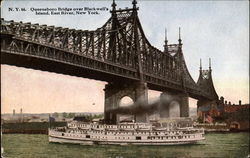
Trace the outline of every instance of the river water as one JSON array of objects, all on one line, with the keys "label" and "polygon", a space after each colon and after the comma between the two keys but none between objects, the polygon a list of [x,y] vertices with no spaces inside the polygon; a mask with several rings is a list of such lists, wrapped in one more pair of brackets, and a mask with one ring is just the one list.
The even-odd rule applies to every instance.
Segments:
[{"label": "river water", "polygon": [[249,135],[246,131],[241,133],[229,133],[225,134],[217,133],[210,133],[205,135],[206,139],[202,143],[193,145],[164,146],[136,146],[130,145],[126,146],[104,145],[99,145],[87,146],[81,145],[65,144],[49,143],[47,135],[18,134],[4,134],[2,138],[2,144],[4,148],[4,152],[3,156],[7,158],[93,158],[100,158],[104,157],[119,158],[145,158],[149,157],[151,158],[166,157],[175,158],[173,157],[182,158],[204,157],[241,158],[246,158],[249,153]]}]

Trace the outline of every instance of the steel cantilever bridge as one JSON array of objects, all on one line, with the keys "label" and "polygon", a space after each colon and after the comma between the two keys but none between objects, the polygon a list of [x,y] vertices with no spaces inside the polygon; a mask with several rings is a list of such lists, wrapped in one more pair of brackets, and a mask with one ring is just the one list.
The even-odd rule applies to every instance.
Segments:
[{"label": "steel cantilever bridge", "polygon": [[[118,106],[122,97],[129,96],[135,101],[141,98],[147,98],[147,90],[150,89],[164,92],[164,94],[173,96],[180,104],[180,116],[187,117],[189,113],[188,97],[198,99],[198,106],[217,102],[218,96],[214,88],[211,73],[211,66],[208,71],[200,69],[200,75],[197,84],[192,78],[188,71],[184,58],[182,48],[182,41],[179,36],[178,44],[169,44],[166,38],[163,52],[150,44],[145,35],[142,26],[138,17],[138,8],[135,0],[132,1],[133,7],[128,9],[122,9],[116,10],[116,5],[114,1],[112,5],[111,16],[103,26],[93,31],[85,30],[80,30],[51,26],[19,22],[9,21],[1,19],[1,64],[7,64],[76,76],[104,81],[108,82],[104,89],[105,93],[105,119],[107,123],[113,123],[117,121],[117,115],[108,111]],[[147,114],[138,114],[135,121],[144,122],[148,119]],[[164,115],[168,115],[169,111],[166,111]]]}]

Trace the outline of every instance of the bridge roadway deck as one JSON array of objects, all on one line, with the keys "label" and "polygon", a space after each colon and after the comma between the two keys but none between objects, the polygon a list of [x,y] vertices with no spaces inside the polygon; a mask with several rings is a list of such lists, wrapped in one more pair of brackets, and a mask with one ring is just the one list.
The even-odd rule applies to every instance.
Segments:
[{"label": "bridge roadway deck", "polygon": [[[4,49],[1,49],[1,64],[5,64],[28,68],[45,71],[58,73],[68,75],[87,78],[97,80],[108,82],[112,82],[120,84],[128,83],[127,84],[140,80],[136,75],[138,73],[134,70],[134,76],[124,75],[120,75],[114,72],[106,71],[96,68],[88,66],[81,66],[70,63],[64,61],[54,60],[47,58],[19,52],[12,51]],[[146,80],[148,85],[149,89],[160,91],[169,91],[178,93],[183,91],[181,85],[170,86],[174,84],[169,82],[165,81],[161,78],[151,77],[153,78]],[[197,99],[207,98],[201,94],[203,93],[195,92],[196,91],[188,93],[190,97]],[[188,90],[191,91],[191,89]]]}]

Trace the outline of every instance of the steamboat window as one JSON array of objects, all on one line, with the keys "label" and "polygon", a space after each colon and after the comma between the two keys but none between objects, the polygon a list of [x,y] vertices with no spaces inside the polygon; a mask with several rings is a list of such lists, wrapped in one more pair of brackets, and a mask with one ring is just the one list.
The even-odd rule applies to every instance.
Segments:
[{"label": "steamboat window", "polygon": [[140,136],[136,136],[136,140],[141,140],[141,137]]},{"label": "steamboat window", "polygon": [[64,136],[64,133],[62,133],[62,136]]},{"label": "steamboat window", "polygon": [[86,138],[90,138],[90,135],[86,135]]}]

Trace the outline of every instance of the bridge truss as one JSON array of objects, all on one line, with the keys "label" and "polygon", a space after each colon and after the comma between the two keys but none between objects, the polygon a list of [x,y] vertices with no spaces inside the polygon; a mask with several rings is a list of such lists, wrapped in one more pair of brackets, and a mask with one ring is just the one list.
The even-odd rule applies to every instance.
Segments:
[{"label": "bridge truss", "polygon": [[[211,73],[207,83],[208,78],[201,77],[205,74],[201,71],[198,83],[194,81],[188,71],[185,61],[182,49],[181,38],[178,44],[165,45],[165,50],[161,51],[150,44],[145,35],[138,16],[138,9],[136,6],[136,1],[133,1],[133,8],[116,10],[116,3],[112,4],[111,16],[103,26],[94,30],[78,30],[66,28],[28,23],[9,21],[1,19],[1,63],[22,66],[68,74],[111,82],[116,82],[127,81],[125,82],[139,81],[146,82],[150,89],[164,91],[169,90],[177,92],[185,92],[190,96],[197,99],[206,98],[204,99],[213,100],[218,98],[212,82]],[[60,66],[64,66],[64,70],[59,69]]]}]

